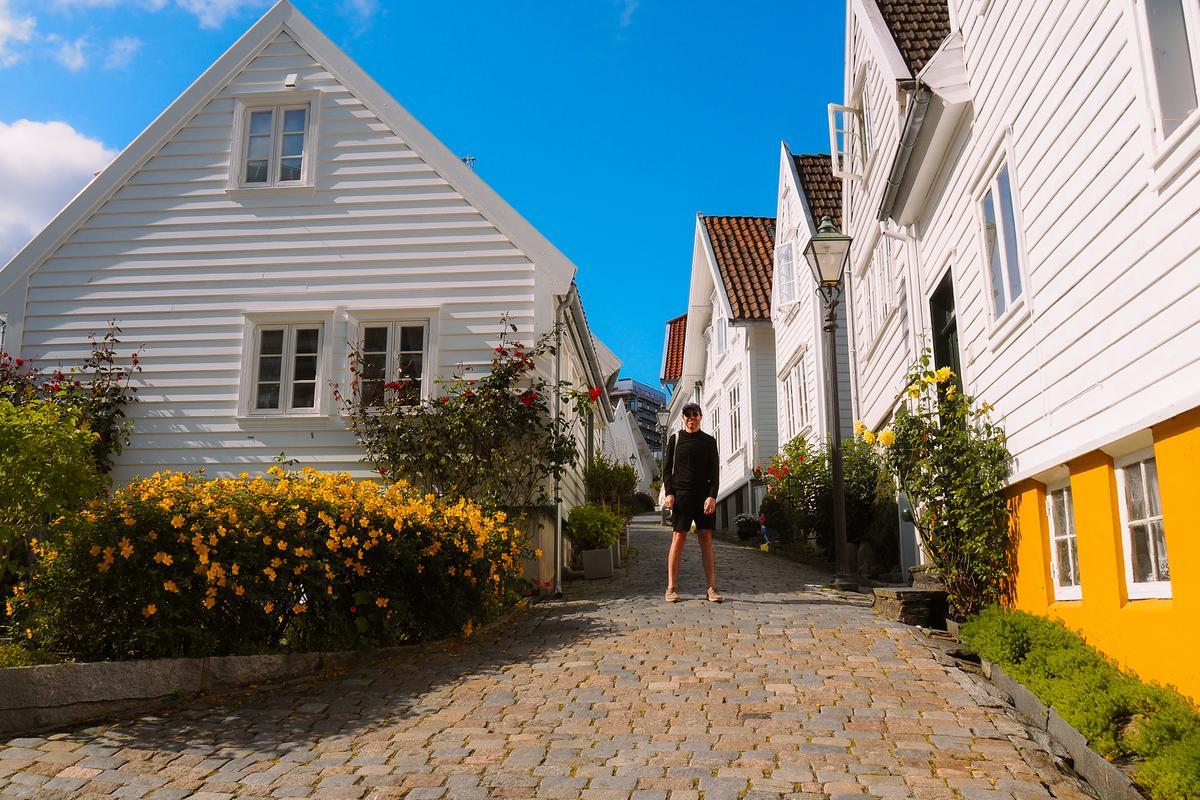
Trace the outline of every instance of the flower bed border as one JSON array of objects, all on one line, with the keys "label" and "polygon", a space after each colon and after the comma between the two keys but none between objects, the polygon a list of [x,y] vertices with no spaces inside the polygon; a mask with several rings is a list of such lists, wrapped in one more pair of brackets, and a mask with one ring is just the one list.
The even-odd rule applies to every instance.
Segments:
[{"label": "flower bed border", "polygon": [[390,647],[370,650],[192,658],[54,664],[0,669],[0,735],[12,736],[157,709],[195,694],[315,676],[333,669],[372,662],[412,648]]},{"label": "flower bed border", "polygon": [[1098,754],[1088,746],[1086,737],[1064,720],[1054,709],[1043,704],[1032,691],[1009,676],[1000,665],[982,659],[983,676],[1010,698],[1014,707],[1038,729],[1045,732],[1066,750],[1071,757],[1073,769],[1090,784],[1103,800],[1146,800],[1144,796],[1125,772]]}]

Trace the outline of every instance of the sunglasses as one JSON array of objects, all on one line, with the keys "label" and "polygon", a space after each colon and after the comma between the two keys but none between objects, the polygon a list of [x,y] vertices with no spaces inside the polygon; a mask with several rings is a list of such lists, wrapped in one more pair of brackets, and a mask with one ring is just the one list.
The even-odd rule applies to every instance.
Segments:
[{"label": "sunglasses", "polygon": [[689,412],[682,414],[686,418],[698,418],[702,416],[701,412],[692,411],[694,412]]}]

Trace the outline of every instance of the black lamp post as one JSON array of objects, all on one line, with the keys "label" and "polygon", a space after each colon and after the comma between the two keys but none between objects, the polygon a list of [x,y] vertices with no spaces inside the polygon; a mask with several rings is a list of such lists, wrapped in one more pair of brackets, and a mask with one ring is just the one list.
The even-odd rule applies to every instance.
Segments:
[{"label": "black lamp post", "polygon": [[847,540],[845,512],[845,496],[841,442],[836,336],[836,311],[842,290],[841,282],[849,255],[852,238],[840,232],[829,216],[824,216],[805,250],[805,255],[824,303],[824,325],[826,357],[827,413],[830,429],[833,494],[833,515],[836,568],[834,587],[855,592],[859,587],[851,573]]},{"label": "black lamp post", "polygon": [[[665,481],[665,451],[667,435],[667,428],[669,424],[670,416],[670,410],[663,404],[660,405],[656,412],[656,421],[659,434],[660,448],[660,480]],[[662,520],[664,524],[668,522],[668,516],[669,511],[664,507],[662,510]]]}]

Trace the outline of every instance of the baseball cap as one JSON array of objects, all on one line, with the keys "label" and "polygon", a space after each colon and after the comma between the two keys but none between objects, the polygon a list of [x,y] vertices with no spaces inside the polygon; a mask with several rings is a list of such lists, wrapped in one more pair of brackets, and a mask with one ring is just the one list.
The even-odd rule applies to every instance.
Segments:
[{"label": "baseball cap", "polygon": [[689,402],[684,405],[681,412],[684,416],[690,412],[703,413],[700,405],[694,402]]}]

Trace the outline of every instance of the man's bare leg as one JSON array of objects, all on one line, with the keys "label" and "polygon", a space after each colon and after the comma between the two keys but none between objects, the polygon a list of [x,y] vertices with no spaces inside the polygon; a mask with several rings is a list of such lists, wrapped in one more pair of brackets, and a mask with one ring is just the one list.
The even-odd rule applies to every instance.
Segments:
[{"label": "man's bare leg", "polygon": [[687,532],[674,531],[668,559],[668,591],[677,590],[678,586],[677,581],[679,570],[681,564],[683,551],[687,536]]},{"label": "man's bare leg", "polygon": [[712,540],[713,530],[699,530],[697,536],[701,552],[704,570],[707,581],[708,589],[716,590],[716,581],[715,558]]}]

